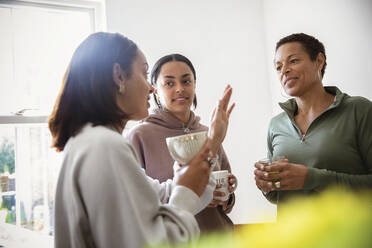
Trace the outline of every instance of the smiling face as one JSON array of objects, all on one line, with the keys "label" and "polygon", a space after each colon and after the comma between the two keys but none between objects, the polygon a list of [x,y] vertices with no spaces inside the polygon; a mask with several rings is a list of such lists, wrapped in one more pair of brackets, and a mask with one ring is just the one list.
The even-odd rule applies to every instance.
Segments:
[{"label": "smiling face", "polygon": [[153,87],[149,83],[147,78],[148,72],[148,65],[145,57],[143,53],[138,49],[137,55],[131,67],[131,72],[129,76],[124,71],[119,68],[117,68],[118,64],[114,64],[114,79],[117,85],[123,84],[125,88],[123,93],[117,92],[117,103],[120,107],[128,116],[130,120],[140,120],[148,116],[148,109],[150,106],[149,102],[150,98],[149,94],[153,92]]},{"label": "smiling face", "polygon": [[282,45],[277,49],[275,56],[275,61],[274,61],[278,76],[282,86],[287,94],[295,97],[299,97],[310,91],[312,87],[321,84],[322,78],[320,71],[324,64],[324,56],[320,53],[314,61],[311,60],[309,55],[304,48],[299,42],[290,42]]},{"label": "smiling face", "polygon": [[183,120],[189,116],[190,112],[190,108],[193,102],[195,95],[195,79],[193,74],[191,70],[187,64],[183,62],[177,61],[172,61],[164,64],[161,68],[157,81],[157,87],[156,92],[162,105],[168,110],[176,116]]}]

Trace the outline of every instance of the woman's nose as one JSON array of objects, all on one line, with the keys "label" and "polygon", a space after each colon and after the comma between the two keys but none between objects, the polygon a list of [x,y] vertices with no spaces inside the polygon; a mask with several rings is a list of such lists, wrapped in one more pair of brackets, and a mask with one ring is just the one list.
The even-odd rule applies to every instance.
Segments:
[{"label": "woman's nose", "polygon": [[176,89],[176,93],[180,93],[184,92],[184,88],[181,86]]},{"label": "woman's nose", "polygon": [[284,64],[281,71],[281,75],[284,75],[290,72],[290,67],[285,65]]}]

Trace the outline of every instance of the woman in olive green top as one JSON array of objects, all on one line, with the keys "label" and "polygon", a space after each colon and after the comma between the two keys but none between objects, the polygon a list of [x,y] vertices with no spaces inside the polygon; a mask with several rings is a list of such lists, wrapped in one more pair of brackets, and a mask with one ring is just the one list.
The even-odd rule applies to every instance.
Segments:
[{"label": "woman in olive green top", "polygon": [[362,97],[353,97],[341,92],[337,87],[323,87],[322,80],[326,65],[326,56],[323,44],[313,37],[300,32],[283,38],[277,43],[274,63],[282,86],[287,94],[294,97],[279,106],[285,111],[271,119],[268,134],[268,158],[282,158],[265,167],[261,162],[255,163],[255,177],[257,186],[271,202],[278,203],[295,195],[310,195],[332,185],[345,186],[353,189],[372,188],[372,102]]}]

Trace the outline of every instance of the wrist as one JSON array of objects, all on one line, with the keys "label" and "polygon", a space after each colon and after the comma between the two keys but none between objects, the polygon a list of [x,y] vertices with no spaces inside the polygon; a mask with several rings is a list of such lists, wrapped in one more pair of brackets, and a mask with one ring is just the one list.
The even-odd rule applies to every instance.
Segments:
[{"label": "wrist", "polygon": [[217,154],[218,150],[220,146],[220,143],[213,140],[214,139],[208,138],[207,143],[208,141],[207,145],[210,151],[210,156],[208,157],[215,157]]},{"label": "wrist", "polygon": [[219,157],[217,153],[216,155],[212,157],[208,156],[207,161],[212,169],[213,171],[213,169],[216,165],[218,162]]}]

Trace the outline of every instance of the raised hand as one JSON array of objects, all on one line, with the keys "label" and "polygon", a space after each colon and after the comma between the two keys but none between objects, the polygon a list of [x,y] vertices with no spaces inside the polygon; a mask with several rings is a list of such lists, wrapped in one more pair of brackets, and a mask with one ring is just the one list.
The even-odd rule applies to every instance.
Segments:
[{"label": "raised hand", "polygon": [[219,100],[218,105],[213,111],[210,128],[209,129],[208,139],[206,143],[195,157],[190,161],[188,165],[180,168],[175,174],[174,179],[173,179],[176,185],[182,185],[189,188],[195,192],[198,196],[202,195],[209,181],[210,169],[210,165],[207,161],[208,157],[215,156],[226,135],[230,115],[235,105],[234,103],[228,108],[229,103],[232,93],[232,88],[228,84],[224,91],[223,97]]},{"label": "raised hand", "polygon": [[226,135],[230,115],[232,111],[235,106],[235,102],[228,108],[229,103],[232,93],[232,89],[230,85],[227,85],[224,91],[223,97],[219,100],[218,105],[213,111],[209,131],[209,146],[213,155],[215,155],[223,141]]}]

